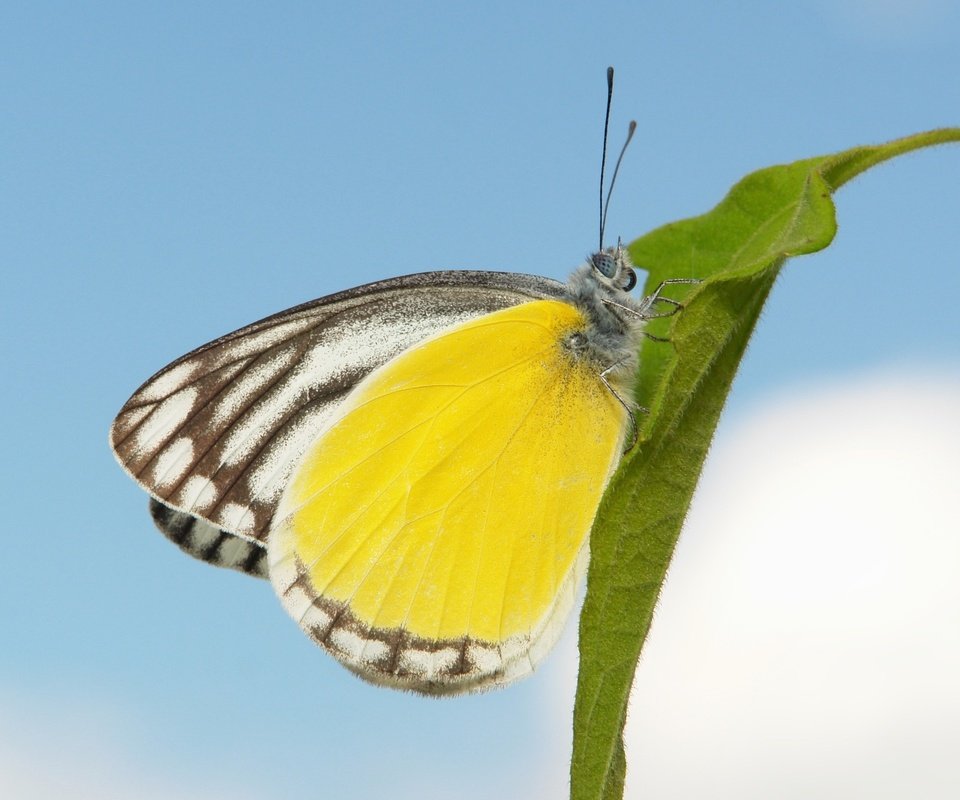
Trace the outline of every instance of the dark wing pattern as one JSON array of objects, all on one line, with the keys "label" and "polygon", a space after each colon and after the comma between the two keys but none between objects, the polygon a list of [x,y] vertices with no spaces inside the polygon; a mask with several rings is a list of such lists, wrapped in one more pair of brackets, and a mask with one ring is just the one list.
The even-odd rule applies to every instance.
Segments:
[{"label": "dark wing pattern", "polygon": [[145,382],[122,408],[111,429],[110,442],[121,465],[152,497],[151,512],[158,527],[181,548],[204,561],[264,576],[260,557],[278,500],[293,469],[331,412],[365,375],[410,346],[462,321],[533,299],[566,297],[566,285],[546,278],[499,272],[445,271],[406,276],[370,284],[306,303],[262,320],[216,340],[180,358]]},{"label": "dark wing pattern", "polygon": [[245,539],[219,528],[204,520],[170,507],[151,497],[149,502],[150,512],[155,524],[162,533],[182,550],[192,556],[213,565],[237,570],[255,577],[268,578],[267,548],[259,541]]}]

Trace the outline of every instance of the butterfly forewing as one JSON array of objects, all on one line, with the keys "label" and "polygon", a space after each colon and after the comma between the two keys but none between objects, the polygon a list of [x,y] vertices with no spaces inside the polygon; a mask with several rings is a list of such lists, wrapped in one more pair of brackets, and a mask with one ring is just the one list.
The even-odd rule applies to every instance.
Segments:
[{"label": "butterfly forewing", "polygon": [[[151,511],[159,528],[186,551],[204,560],[257,575],[262,573],[261,552],[278,501],[295,466],[337,406],[363,377],[407,348],[465,320],[534,299],[564,297],[565,285],[549,279],[510,273],[452,271],[412,275],[358,287],[290,309],[215,340],[172,363],[143,384],[121,410],[111,429],[111,444],[121,464],[155,500]],[[244,550],[237,537],[255,546]]]}]

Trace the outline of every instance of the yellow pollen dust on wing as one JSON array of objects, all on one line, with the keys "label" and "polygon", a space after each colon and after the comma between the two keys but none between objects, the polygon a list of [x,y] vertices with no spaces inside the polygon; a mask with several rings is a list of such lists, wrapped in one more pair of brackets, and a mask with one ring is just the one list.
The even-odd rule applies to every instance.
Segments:
[{"label": "yellow pollen dust on wing", "polygon": [[550,611],[583,546],[608,477],[619,458],[627,414],[600,379],[600,367],[576,357],[562,344],[568,335],[587,326],[583,313],[565,302],[542,299],[499,311],[463,324],[404,353],[370,375],[348,399],[331,428],[311,447],[296,473],[286,503],[296,551],[318,595],[348,604],[353,615],[372,628],[400,628],[427,640],[467,637],[493,642],[532,632]]}]

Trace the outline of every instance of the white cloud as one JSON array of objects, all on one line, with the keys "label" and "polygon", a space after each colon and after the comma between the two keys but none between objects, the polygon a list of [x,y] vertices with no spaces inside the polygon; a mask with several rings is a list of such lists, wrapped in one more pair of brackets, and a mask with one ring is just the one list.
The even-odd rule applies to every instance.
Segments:
[{"label": "white cloud", "polygon": [[960,557],[960,374],[946,377],[889,373],[777,399],[721,430],[681,540],[636,680],[627,729],[628,798],[901,798],[955,798],[960,790]]},{"label": "white cloud", "polygon": [[80,705],[74,700],[32,697],[22,694],[16,697],[0,696],[0,797],[12,800],[151,800],[241,800],[248,795],[237,787],[234,776],[221,776],[217,788],[203,787],[195,775],[178,775],[158,758],[147,763],[133,752],[133,743],[125,740],[124,732],[132,727],[108,710],[109,703]]},{"label": "white cloud", "polygon": [[627,733],[631,797],[894,797],[953,798],[960,784],[960,568],[960,380],[889,374],[780,400],[735,425],[719,440],[683,537],[636,686]]}]

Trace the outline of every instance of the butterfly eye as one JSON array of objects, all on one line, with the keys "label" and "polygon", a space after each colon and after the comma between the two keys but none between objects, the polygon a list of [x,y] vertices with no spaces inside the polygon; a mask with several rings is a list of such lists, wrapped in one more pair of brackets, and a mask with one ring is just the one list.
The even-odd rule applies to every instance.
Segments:
[{"label": "butterfly eye", "polygon": [[635,271],[631,269],[627,269],[625,277],[626,277],[626,284],[623,288],[623,291],[630,292],[636,285],[637,281],[637,277]]},{"label": "butterfly eye", "polygon": [[602,251],[591,255],[591,262],[594,269],[606,278],[613,278],[617,271],[617,260],[610,252]]}]

